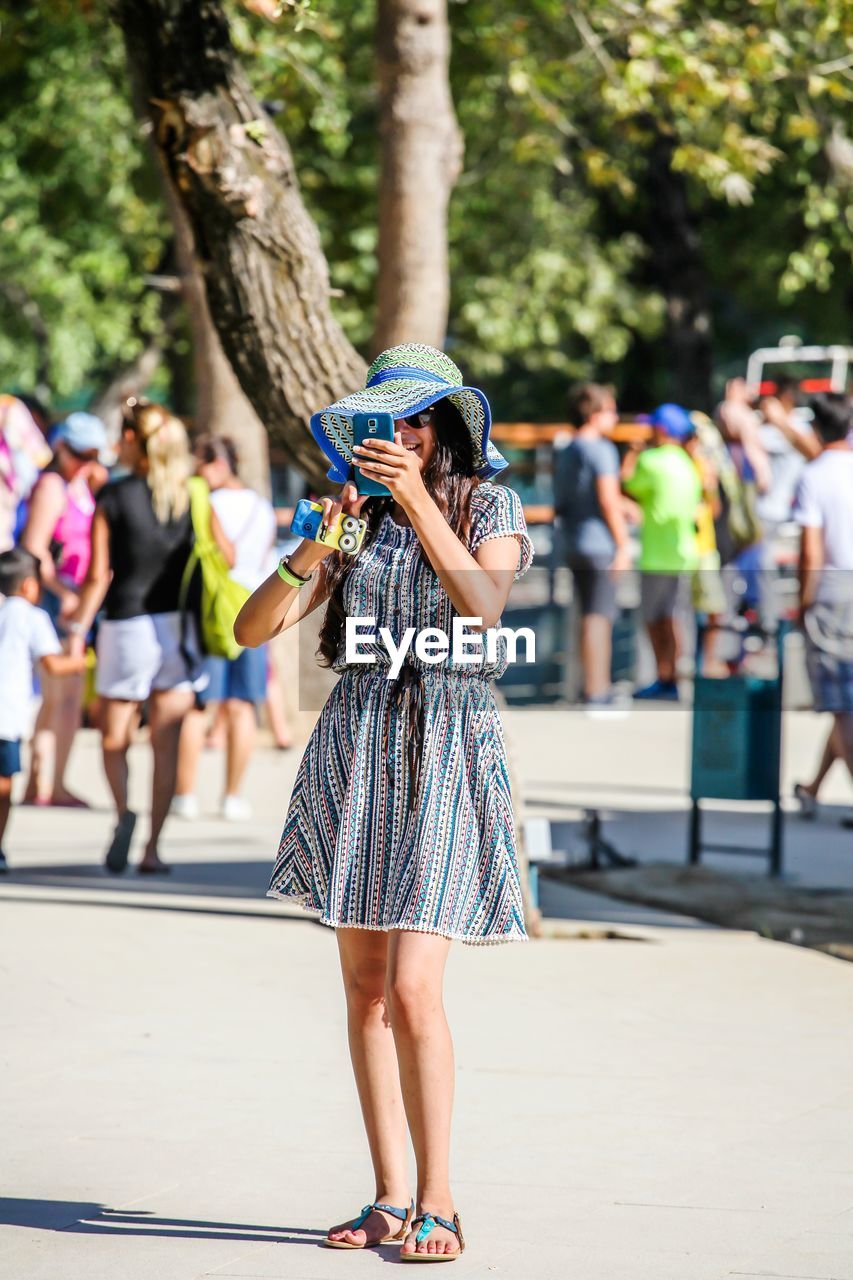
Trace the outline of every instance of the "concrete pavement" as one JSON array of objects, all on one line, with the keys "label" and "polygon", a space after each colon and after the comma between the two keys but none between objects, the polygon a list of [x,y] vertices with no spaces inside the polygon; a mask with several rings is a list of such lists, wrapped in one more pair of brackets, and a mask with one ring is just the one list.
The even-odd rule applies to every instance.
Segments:
[{"label": "concrete pavement", "polygon": [[[373,1273],[396,1256],[393,1248],[348,1255],[317,1247],[328,1225],[356,1212],[373,1192],[347,1056],[343,1005],[333,932],[262,896],[299,752],[262,751],[252,766],[253,822],[227,826],[210,814],[197,824],[170,823],[164,853],[177,867],[169,879],[107,878],[99,866],[110,815],[18,810],[7,842],[13,872],[0,887],[0,1098],[3,1200],[0,1206],[0,1280],[189,1280],[217,1276],[314,1278]],[[707,1280],[756,1275],[853,1280],[853,1019],[853,966],[816,953],[676,918],[664,919],[576,891],[560,909],[610,921],[617,936],[452,950],[446,999],[457,1046],[458,1082],[454,1139],[455,1194],[469,1246],[453,1274],[548,1280]],[[678,813],[684,802],[671,775],[681,721],[591,725],[570,712],[510,711],[507,725],[537,813],[569,815],[597,786],[613,810]],[[105,803],[94,740],[85,734],[75,752],[71,784]],[[134,748],[134,795],[144,808],[147,752]],[[204,801],[214,810],[220,761],[206,755]],[[846,871],[842,846],[821,863],[827,876]],[[794,749],[805,757],[814,745],[804,719]],[[791,849],[795,874],[807,874],[809,854]]]}]

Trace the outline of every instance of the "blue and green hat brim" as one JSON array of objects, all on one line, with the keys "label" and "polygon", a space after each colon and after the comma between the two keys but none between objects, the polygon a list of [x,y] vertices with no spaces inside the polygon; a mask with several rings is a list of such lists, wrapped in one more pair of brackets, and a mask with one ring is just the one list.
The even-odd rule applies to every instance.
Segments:
[{"label": "blue and green hat brim", "polygon": [[351,477],[353,440],[352,419],[356,413],[390,413],[397,419],[425,410],[441,399],[448,398],[459,411],[471,436],[474,458],[474,473],[482,479],[490,479],[509,465],[490,440],[491,414],[487,398],[478,388],[440,383],[427,375],[423,381],[409,378],[384,379],[380,384],[352,393],[312,416],[310,420],[312,434],[332,465],[326,474],[328,479],[343,484]]}]

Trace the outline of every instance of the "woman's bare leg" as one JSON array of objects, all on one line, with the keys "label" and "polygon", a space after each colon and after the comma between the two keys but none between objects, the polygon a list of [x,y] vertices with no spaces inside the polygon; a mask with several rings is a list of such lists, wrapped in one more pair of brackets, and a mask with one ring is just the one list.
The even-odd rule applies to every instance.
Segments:
[{"label": "woman's bare leg", "polygon": [[141,865],[154,866],[161,864],[158,851],[159,838],[175,792],[179,745],[182,721],[194,706],[195,696],[192,689],[153,690],[150,699],[150,736],[154,759],[150,834]]},{"label": "woman's bare leg", "polygon": [[293,737],[291,727],[288,720],[283,695],[274,660],[271,656],[268,664],[266,698],[266,709],[270,727],[276,747],[283,749],[293,746]]},{"label": "woman's bare leg", "polygon": [[[450,946],[449,938],[409,931],[392,931],[388,959],[388,1002],[400,1070],[400,1078],[408,1125],[416,1155],[418,1182],[416,1203],[418,1212],[432,1212],[452,1221],[454,1209],[449,1177],[450,1135],[455,1078],[453,1045],[442,999],[443,977]],[[419,1246],[415,1244],[416,1231],[407,1236],[403,1252],[452,1253],[460,1248],[457,1236],[444,1228],[437,1226]]]},{"label": "woman's bare leg", "polygon": [[[389,934],[384,932],[342,927],[337,933],[347,1008],[350,1053],[375,1175],[374,1201],[407,1208],[410,1199],[406,1154],[406,1124],[394,1038],[386,1006],[386,983]],[[329,1231],[330,1238],[356,1244],[377,1240],[400,1229],[403,1224],[391,1215],[374,1212],[357,1231],[350,1231],[346,1223]]]},{"label": "woman's bare leg", "polygon": [[226,779],[225,794],[229,796],[239,796],[240,789],[256,740],[257,726],[256,713],[254,704],[235,698],[229,698],[225,704],[228,729],[227,736]]},{"label": "woman's bare leg", "polygon": [[102,698],[102,748],[104,769],[108,785],[114,801],[119,819],[128,811],[128,774],[127,753],[131,744],[139,706],[139,702]]},{"label": "woman's bare leg", "polygon": [[204,749],[221,750],[226,748],[227,734],[227,723],[224,702],[213,703],[213,716],[204,739]]},{"label": "woman's bare leg", "polygon": [[185,716],[181,730],[175,794],[180,796],[193,795],[195,791],[198,767],[206,733],[207,717],[205,710],[193,709]]},{"label": "woman's bare leg", "polygon": [[37,800],[43,803],[49,803],[52,794],[57,750],[55,724],[62,680],[58,677],[41,672],[39,678],[42,699],[35,723],[31,748],[30,768],[23,799],[23,803],[33,803]]},{"label": "woman's bare leg", "polygon": [[79,799],[70,793],[65,784],[65,772],[77,731],[81,726],[85,678],[83,674],[60,677],[60,689],[55,718],[55,754],[52,795],[53,803],[57,804],[77,801]]}]

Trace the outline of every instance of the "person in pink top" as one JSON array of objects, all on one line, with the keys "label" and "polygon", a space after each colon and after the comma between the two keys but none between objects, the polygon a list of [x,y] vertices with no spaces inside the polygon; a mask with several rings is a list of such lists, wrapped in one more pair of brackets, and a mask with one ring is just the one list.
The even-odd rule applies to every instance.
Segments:
[{"label": "person in pink top", "polygon": [[[22,545],[39,559],[44,592],[43,603],[62,639],[64,622],[78,607],[79,591],[89,567],[91,547],[90,536],[95,507],[91,473],[101,471],[98,459],[107,442],[105,429],[101,420],[87,413],[73,413],[60,425],[53,437],[54,460],[40,477],[33,490],[27,521],[21,539]],[[30,771],[23,803],[87,808],[84,801],[71,794],[65,784],[64,776],[76,732],[80,724],[84,685],[84,674],[59,678],[45,674],[41,681],[43,700],[35,726]]]}]

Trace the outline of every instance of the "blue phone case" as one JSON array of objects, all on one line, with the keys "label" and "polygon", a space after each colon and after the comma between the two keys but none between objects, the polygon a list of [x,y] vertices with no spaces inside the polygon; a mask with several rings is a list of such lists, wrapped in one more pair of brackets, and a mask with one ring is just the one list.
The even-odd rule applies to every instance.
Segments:
[{"label": "blue phone case", "polygon": [[[354,444],[361,444],[367,439],[378,439],[394,442],[394,417],[389,413],[378,413],[374,414],[358,413],[353,416],[353,436]],[[354,480],[358,493],[374,496],[390,496],[390,490],[383,484],[363,475],[354,461]]]}]

